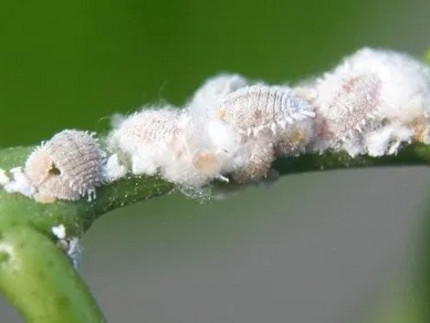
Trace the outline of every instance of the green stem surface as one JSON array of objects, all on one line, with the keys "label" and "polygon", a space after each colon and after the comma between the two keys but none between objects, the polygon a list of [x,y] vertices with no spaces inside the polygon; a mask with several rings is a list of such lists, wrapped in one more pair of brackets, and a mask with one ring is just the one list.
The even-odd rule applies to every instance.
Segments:
[{"label": "green stem surface", "polygon": [[17,225],[1,226],[0,247],[0,288],[9,300],[23,315],[27,322],[42,323],[51,323],[104,322],[103,316],[85,284],[71,265],[69,260],[54,243],[41,233],[28,226]]}]

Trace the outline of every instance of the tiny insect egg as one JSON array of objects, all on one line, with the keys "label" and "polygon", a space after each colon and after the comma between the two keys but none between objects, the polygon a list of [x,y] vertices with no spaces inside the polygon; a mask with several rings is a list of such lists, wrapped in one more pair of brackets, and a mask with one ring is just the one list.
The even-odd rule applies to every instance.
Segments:
[{"label": "tiny insect egg", "polygon": [[96,187],[100,185],[102,181],[102,175],[101,171],[102,163],[102,154],[96,141],[91,134],[84,131],[72,130],[64,130],[54,136],[35,150],[28,158],[25,165],[25,173],[31,184],[35,190],[34,198],[40,202],[49,203],[58,199],[63,200],[77,200],[86,195],[90,198],[95,194]]}]

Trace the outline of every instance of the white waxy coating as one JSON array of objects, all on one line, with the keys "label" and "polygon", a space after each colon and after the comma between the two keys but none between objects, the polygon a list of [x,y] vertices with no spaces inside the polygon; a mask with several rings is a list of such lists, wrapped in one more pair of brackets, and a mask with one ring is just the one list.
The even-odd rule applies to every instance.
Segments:
[{"label": "white waxy coating", "polygon": [[214,113],[215,117],[229,125],[239,134],[241,147],[239,150],[246,161],[243,166],[234,171],[234,178],[240,182],[254,181],[266,176],[271,164],[276,156],[296,154],[304,149],[306,145],[313,137],[312,127],[313,107],[304,100],[296,96],[290,88],[285,86],[270,86],[261,84],[242,88],[226,96]]},{"label": "white waxy coating", "polygon": [[23,172],[22,167],[17,167],[10,169],[9,174],[10,172],[10,176],[9,180],[4,186],[5,191],[6,191],[10,193],[19,193],[28,197],[32,197],[34,190],[29,180],[25,175]]},{"label": "white waxy coating", "polygon": [[125,176],[127,172],[127,170],[126,166],[121,163],[117,154],[112,154],[112,155],[108,157],[104,165],[102,170],[103,180],[106,182],[112,182],[121,178]]},{"label": "white waxy coating", "polygon": [[242,166],[244,157],[240,151],[240,136],[231,126],[216,117],[216,111],[220,106],[225,97],[239,89],[246,87],[248,82],[245,78],[237,74],[220,74],[209,79],[197,90],[188,105],[187,112],[190,117],[190,126],[186,130],[186,138],[193,156],[192,160],[195,167],[200,171],[213,178],[217,178],[223,180],[227,180],[223,175],[229,173]]},{"label": "white waxy coating", "polygon": [[51,232],[55,235],[57,239],[65,239],[66,237],[66,229],[64,225],[63,224],[59,224],[61,225],[51,227]]},{"label": "white waxy coating", "polygon": [[[416,60],[406,55],[389,51],[369,49],[365,48],[345,59],[333,72],[327,73],[316,82],[315,99],[313,103],[316,108],[320,140],[317,149],[322,150],[329,148],[347,151],[350,155],[367,154],[374,156],[396,153],[402,142],[418,141],[423,142],[429,141],[430,79],[430,70]],[[381,140],[378,139],[377,133],[381,134]]]},{"label": "white waxy coating", "polygon": [[180,151],[171,150],[172,146],[178,139],[180,130],[179,125],[179,118],[181,114],[179,110],[168,108],[155,110],[149,109],[143,110],[124,119],[110,135],[109,142],[113,147],[119,149],[119,151],[129,157],[131,162],[132,172],[135,174],[143,174],[154,175],[164,165],[163,161],[166,155],[173,154],[181,155]]},{"label": "white waxy coating", "polygon": [[197,127],[190,124],[190,118],[187,111],[180,111],[171,107],[167,108],[143,110],[123,120],[110,135],[108,141],[112,148],[130,160],[132,174],[160,175],[168,181],[184,185],[197,187],[206,183],[218,175],[217,171],[219,167],[216,156],[198,146],[199,135],[196,131]]},{"label": "white waxy coating", "polygon": [[203,85],[196,91],[189,104],[188,104],[191,110],[196,110],[196,112],[208,111],[212,111],[218,107],[226,95],[246,86],[248,82],[245,78],[237,74],[220,74],[205,81]]},{"label": "white waxy coating", "polygon": [[237,75],[221,75],[205,83],[197,92],[187,109],[180,111],[172,108],[154,109],[146,109],[120,121],[109,137],[108,143],[113,151],[129,159],[132,173],[152,175],[158,174],[168,180],[181,185],[196,187],[202,186],[215,178],[226,180],[225,175],[231,173],[236,180],[243,182],[258,180],[266,175],[275,156],[295,154],[301,152],[312,137],[312,126],[313,108],[304,100],[296,96],[290,88],[285,86],[269,86],[261,84],[245,87],[245,80]]},{"label": "white waxy coating", "polygon": [[[214,178],[225,179],[224,175],[231,174],[239,182],[256,181],[266,175],[274,158],[282,156],[293,156],[306,152],[331,149],[347,151],[352,156],[365,153],[375,156],[396,153],[402,142],[429,142],[430,71],[414,59],[404,55],[387,51],[364,49],[348,58],[333,71],[318,79],[302,83],[293,90],[286,86],[271,86],[264,84],[249,85],[248,81],[237,75],[220,75],[206,81],[197,91],[184,110],[162,109],[146,110],[118,121],[115,129],[110,136],[110,143],[123,162],[124,154],[129,160],[133,174],[160,174],[164,178],[180,185],[198,187],[207,183]],[[121,165],[112,162],[112,170],[116,170]]]},{"label": "white waxy coating", "polygon": [[25,173],[36,192],[34,194],[34,198],[41,202],[52,202],[58,199],[67,200],[77,200],[86,195],[90,198],[95,194],[96,187],[100,185],[102,180],[101,174],[102,160],[102,154],[96,142],[92,136],[86,132],[74,130],[64,130],[36,149],[28,158],[25,165]]}]

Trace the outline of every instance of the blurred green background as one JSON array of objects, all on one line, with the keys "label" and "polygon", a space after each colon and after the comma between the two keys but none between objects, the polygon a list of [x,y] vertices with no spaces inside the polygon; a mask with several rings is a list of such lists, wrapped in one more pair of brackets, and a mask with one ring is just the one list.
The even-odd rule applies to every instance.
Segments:
[{"label": "blurred green background", "polygon": [[[161,198],[114,212],[97,222],[86,236],[82,273],[111,322],[342,322],[361,321],[408,322],[417,315],[418,295],[429,280],[411,272],[423,266],[421,230],[422,212],[430,177],[423,168],[348,171],[288,176],[269,188],[249,188],[221,202],[215,201],[203,204],[177,196]],[[430,1],[264,1],[112,1],[108,0],[38,1],[0,1],[0,146],[36,144],[64,127],[103,131],[108,129],[110,116],[116,112],[130,112],[148,103],[166,101],[181,106],[205,79],[221,71],[229,71],[272,82],[297,81],[329,69],[343,56],[364,46],[385,47],[422,56],[430,43]],[[16,313],[0,298],[0,322],[19,322]]]}]

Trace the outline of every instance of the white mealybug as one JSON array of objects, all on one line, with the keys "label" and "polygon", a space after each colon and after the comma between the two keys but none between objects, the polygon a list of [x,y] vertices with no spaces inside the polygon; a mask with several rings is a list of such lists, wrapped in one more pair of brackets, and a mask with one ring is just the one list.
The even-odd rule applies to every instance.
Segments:
[{"label": "white mealybug", "polygon": [[271,86],[260,84],[242,88],[226,96],[222,102],[219,108],[215,111],[216,117],[228,123],[233,125],[240,130],[243,135],[250,136],[256,136],[259,132],[268,130],[276,137],[277,132],[287,128],[287,126],[314,116],[313,108],[305,101],[297,97],[294,93],[291,88],[284,86]]},{"label": "white mealybug", "polygon": [[[165,163],[164,162],[166,155],[174,154],[175,152],[170,150],[171,146],[176,140],[179,130],[179,118],[182,112],[177,109],[171,107],[160,109],[145,109],[130,116],[118,124],[116,129],[111,132],[108,140],[109,144],[114,151],[118,150],[130,160],[132,174],[138,174],[155,175]],[[175,153],[180,155],[180,152]]]},{"label": "white mealybug", "polygon": [[168,181],[187,186],[198,187],[203,185],[218,175],[219,166],[213,155],[202,146],[198,146],[199,137],[196,131],[197,127],[192,124],[187,110],[180,110],[168,107],[160,109],[145,109],[123,120],[111,133],[108,140],[111,149],[130,161],[132,174],[159,175]]},{"label": "white mealybug", "polygon": [[318,88],[318,98],[315,104],[318,113],[316,119],[319,132],[319,145],[318,149],[335,148],[339,147],[343,149],[346,147],[351,147],[347,151],[352,155],[360,152],[360,147],[356,153],[353,149],[357,140],[361,133],[365,128],[370,126],[371,121],[375,119],[380,100],[381,80],[373,73],[357,75],[351,75],[345,76],[340,82],[322,82]]},{"label": "white mealybug", "polygon": [[53,136],[49,141],[48,141],[39,146],[29,157],[26,162],[24,171],[32,186],[35,191],[33,195],[36,200],[47,203],[52,202],[58,199],[63,200],[78,200],[83,196],[87,196],[91,199],[95,194],[96,187],[100,185],[102,180],[101,176],[102,154],[93,136],[87,132],[74,130],[65,130]]},{"label": "white mealybug", "polygon": [[219,106],[213,113],[213,117],[226,123],[239,133],[241,146],[240,150],[244,152],[247,160],[246,165],[236,172],[236,180],[240,182],[254,181],[266,175],[275,156],[296,154],[303,149],[313,136],[312,127],[313,107],[304,100],[296,96],[290,87],[282,86],[271,86],[259,84],[240,89],[226,96]]},{"label": "white mealybug", "polygon": [[350,155],[365,154],[376,156],[396,153],[402,142],[410,142],[414,141],[429,142],[430,78],[430,70],[418,61],[406,55],[388,51],[369,49],[365,48],[344,60],[333,72],[327,73],[316,82],[314,103],[317,114],[317,124],[319,129],[321,140],[315,148],[319,150],[330,148],[347,151]]}]

